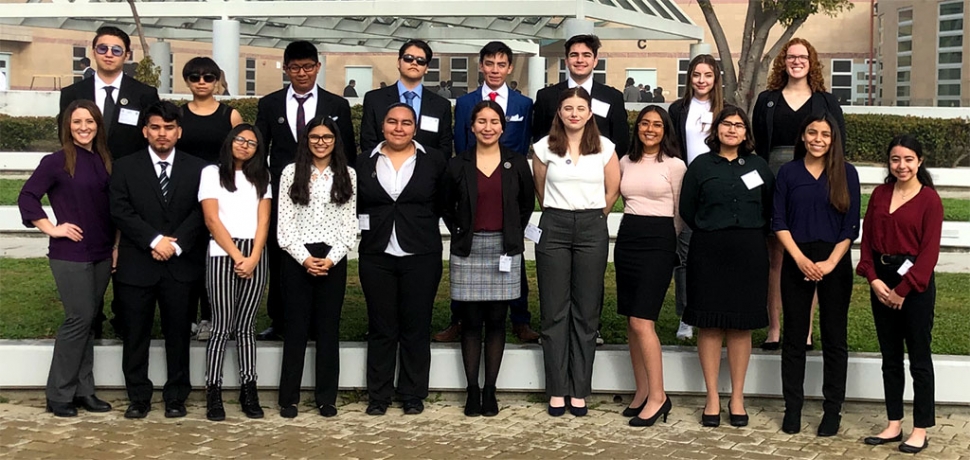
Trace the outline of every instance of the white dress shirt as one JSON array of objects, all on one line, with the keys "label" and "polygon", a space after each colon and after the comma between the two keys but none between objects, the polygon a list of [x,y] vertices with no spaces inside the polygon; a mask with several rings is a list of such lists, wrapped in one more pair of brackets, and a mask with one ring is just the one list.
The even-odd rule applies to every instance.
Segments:
[{"label": "white dress shirt", "polygon": [[304,245],[311,243],[324,243],[332,248],[326,257],[335,264],[340,262],[357,241],[358,223],[356,212],[357,184],[355,169],[348,168],[354,193],[346,203],[338,205],[331,201],[331,192],[334,181],[334,175],[330,165],[321,173],[315,166],[311,166],[310,191],[309,205],[295,205],[289,195],[295,176],[295,164],[289,164],[283,170],[280,177],[280,185],[278,201],[278,218],[277,237],[279,246],[301,265],[311,255]]},{"label": "white dress shirt", "polygon": [[121,73],[116,77],[114,81],[108,82],[103,81],[100,75],[96,73],[94,76],[95,93],[95,101],[99,109],[103,115],[104,109],[104,97],[106,93],[104,89],[107,86],[112,86],[114,89],[112,93],[112,98],[117,106],[120,88],[123,78],[123,73]]},{"label": "white dress shirt", "polygon": [[[290,129],[294,139],[298,141],[297,132],[297,111],[299,104],[295,97],[297,95],[291,84],[286,92],[286,114]],[[315,84],[312,89],[307,93],[299,96],[307,96],[308,98],[303,105],[305,120],[307,124],[315,117],[318,100],[318,88]]]},{"label": "white dress shirt", "polygon": [[[233,177],[236,190],[231,192],[224,188],[221,182],[219,165],[210,165],[202,169],[197,200],[201,202],[208,199],[216,199],[218,206],[218,218],[232,239],[254,239],[258,229],[258,211],[261,200],[272,200],[272,189],[268,184],[263,196],[259,198],[255,185],[246,178],[245,173],[241,170],[236,170]],[[210,257],[229,255],[213,238],[209,243],[208,253]]]},{"label": "white dress shirt", "polygon": [[482,86],[482,100],[490,100],[490,93],[494,91],[494,92],[498,93],[495,102],[500,105],[504,113],[508,116],[508,108],[509,90],[508,86],[504,84],[497,90],[492,90],[487,84]]},{"label": "white dress shirt", "polygon": [[592,73],[587,80],[581,85],[577,83],[569,76],[567,78],[567,84],[568,88],[573,88],[577,86],[582,86],[592,97],[593,77]]},{"label": "white dress shirt", "polygon": [[577,161],[573,161],[569,153],[561,157],[550,151],[548,144],[549,136],[545,136],[533,145],[535,157],[547,166],[542,207],[573,211],[605,208],[605,167],[614,155],[615,145],[606,137],[600,136],[601,152],[579,156]]},{"label": "white dress shirt", "polygon": [[[170,182],[172,179],[172,171],[176,154],[176,152],[174,148],[164,160],[160,158],[150,145],[148,150],[156,175],[159,179],[162,170],[159,162],[164,161],[168,163],[168,164],[165,170]],[[149,245],[153,250],[165,235],[158,234]],[[182,254],[182,249],[177,243],[173,242],[172,245],[175,249],[177,257]]]},{"label": "white dress shirt", "polygon": [[706,145],[705,141],[711,130],[712,119],[711,104],[710,100],[704,101],[692,98],[688,109],[688,113],[685,122],[685,128],[686,156],[688,165],[695,159],[702,154],[709,152],[710,148]]},{"label": "white dress shirt", "polygon": [[[382,187],[395,202],[413,176],[418,154],[426,154],[424,147],[416,141],[412,141],[416,149],[416,153],[405,161],[399,169],[395,170],[392,161],[381,151],[387,141],[383,141],[371,151],[370,157],[379,155],[375,167],[378,180]],[[398,241],[396,233],[396,224],[393,224],[389,241],[384,253],[398,257],[414,255],[403,250]]]}]

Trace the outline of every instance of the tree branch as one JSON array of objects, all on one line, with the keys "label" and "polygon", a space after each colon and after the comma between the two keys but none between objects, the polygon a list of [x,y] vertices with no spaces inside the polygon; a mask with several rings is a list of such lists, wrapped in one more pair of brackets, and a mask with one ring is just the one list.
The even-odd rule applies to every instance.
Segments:
[{"label": "tree branch", "polygon": [[729,43],[726,38],[724,31],[718,19],[710,0],[698,0],[698,5],[701,9],[709,26],[721,59],[721,66],[724,73],[725,96],[728,102],[736,103],[737,99],[738,79],[738,75],[735,69]]}]

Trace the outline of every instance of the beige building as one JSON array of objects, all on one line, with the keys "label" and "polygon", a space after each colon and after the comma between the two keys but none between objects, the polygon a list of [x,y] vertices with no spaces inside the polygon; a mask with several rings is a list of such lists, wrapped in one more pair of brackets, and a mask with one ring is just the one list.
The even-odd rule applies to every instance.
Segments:
[{"label": "beige building", "polygon": [[[795,35],[811,41],[818,51],[828,89],[848,104],[865,104],[870,96],[867,90],[870,52],[877,58],[872,67],[874,85],[871,97],[876,105],[970,105],[970,60],[964,58],[970,50],[962,34],[970,17],[969,0],[880,0],[873,16],[869,0],[853,0],[853,8],[835,17],[813,15]],[[91,55],[91,32],[3,25],[0,29],[0,68],[8,74],[10,89],[55,89],[77,80],[84,69],[79,59]],[[638,84],[662,87],[666,101],[674,101],[684,90],[691,41],[605,40],[595,78],[621,90],[628,76]],[[340,95],[350,79],[356,79],[359,96],[383,82],[390,84],[397,78],[395,50],[385,53],[343,53],[326,55],[325,87]],[[265,95],[286,84],[282,69],[282,49],[241,46],[239,60],[239,92],[244,95]],[[457,94],[477,86],[477,55],[435,55],[425,81],[428,86],[437,86],[442,81],[452,81]],[[732,48],[733,60],[739,58],[741,33],[748,3],[744,0],[712,0]],[[172,83],[160,92],[188,93],[180,71],[185,62],[194,56],[211,54],[210,43],[170,40]],[[542,47],[540,54],[546,58],[546,84],[558,82],[566,75],[561,42]],[[522,91],[528,92],[528,56],[515,56],[513,76]],[[708,30],[705,20],[696,0],[675,0],[695,23]],[[135,38],[132,45],[137,60],[142,56],[141,44]],[[769,45],[781,34],[781,27],[774,27]],[[708,31],[704,42],[715,43]]]}]

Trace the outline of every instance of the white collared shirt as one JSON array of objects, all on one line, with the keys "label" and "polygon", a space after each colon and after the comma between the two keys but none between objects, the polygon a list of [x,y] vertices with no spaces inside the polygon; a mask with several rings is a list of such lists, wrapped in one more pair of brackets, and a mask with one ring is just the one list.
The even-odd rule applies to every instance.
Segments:
[{"label": "white collared shirt", "polygon": [[104,97],[106,93],[104,89],[107,86],[115,87],[112,93],[112,98],[117,106],[118,100],[118,96],[120,92],[120,88],[123,78],[123,73],[121,73],[116,77],[114,81],[106,82],[102,79],[100,74],[95,73],[94,78],[94,84],[95,88],[94,96],[95,102],[102,113],[104,112]]},{"label": "white collared shirt", "polygon": [[487,85],[482,85],[482,100],[490,100],[489,94],[494,91],[494,92],[498,93],[495,102],[499,104],[508,118],[508,109],[509,89],[507,85],[503,84],[498,90],[493,90]]},{"label": "white collared shirt", "polygon": [[[294,139],[298,139],[297,134],[297,111],[299,104],[295,97],[297,94],[290,84],[286,93],[286,114],[290,129]],[[318,86],[314,85],[312,89],[307,93],[300,96],[309,96],[303,105],[304,117],[307,124],[315,117],[318,100]]]},{"label": "white collared shirt", "polygon": [[333,171],[330,165],[321,172],[311,164],[311,174],[309,188],[310,200],[307,206],[294,204],[289,195],[295,176],[295,164],[289,164],[283,170],[280,177],[280,185],[278,201],[278,216],[277,237],[280,248],[284,250],[301,265],[311,255],[305,245],[311,243],[324,243],[332,248],[326,256],[335,264],[342,260],[357,241],[358,223],[356,211],[357,188],[356,171],[348,166],[353,192],[351,198],[346,203],[338,205],[331,201],[331,192],[334,181]]},{"label": "white collared shirt", "polygon": [[[375,168],[378,180],[382,187],[395,202],[411,179],[415,169],[418,154],[426,154],[424,147],[416,141],[412,141],[416,149],[416,153],[405,161],[399,169],[395,170],[392,161],[385,155],[381,151],[387,141],[382,142],[372,150],[370,156],[379,155]],[[394,224],[388,244],[385,250],[387,254],[398,257],[414,255],[403,250],[398,241],[396,233],[396,224]]]},{"label": "white collared shirt", "polygon": [[582,86],[590,95],[592,98],[593,76],[592,73],[582,85],[577,84],[569,75],[567,78],[567,84],[568,88],[573,88],[577,86]]},{"label": "white collared shirt", "polygon": [[[172,171],[176,152],[174,148],[164,160],[161,159],[151,146],[148,147],[148,152],[153,165],[156,177],[160,177],[161,171],[161,167],[158,163],[161,161],[167,162],[168,164],[165,170],[170,182],[172,179]],[[149,245],[153,250],[164,235],[158,234]],[[172,244],[176,250],[176,256],[180,256],[182,253],[182,249],[178,244],[173,242]]]}]

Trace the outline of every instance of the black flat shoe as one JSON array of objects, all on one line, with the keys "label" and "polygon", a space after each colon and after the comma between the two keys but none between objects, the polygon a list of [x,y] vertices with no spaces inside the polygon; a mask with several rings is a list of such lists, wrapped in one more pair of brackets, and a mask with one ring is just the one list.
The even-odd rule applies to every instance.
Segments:
[{"label": "black flat shoe", "polygon": [[295,405],[289,405],[291,406],[280,407],[280,416],[284,418],[295,418],[298,414],[298,407]]},{"label": "black flat shoe", "polygon": [[464,408],[464,415],[470,417],[476,417],[482,415],[482,404],[481,389],[476,385],[472,386],[468,386],[466,390],[466,402]]},{"label": "black flat shoe", "polygon": [[98,398],[94,395],[88,395],[90,396],[76,397],[74,398],[73,403],[76,407],[82,408],[89,412],[107,412],[111,411],[112,407],[110,404]]},{"label": "black flat shoe", "polygon": [[492,417],[498,415],[499,409],[496,397],[496,392],[497,390],[495,386],[487,385],[483,388],[482,395],[482,404],[481,402],[482,415],[486,417]]},{"label": "black flat shoe", "polygon": [[904,442],[898,445],[898,451],[905,453],[916,454],[920,452],[925,449],[928,445],[928,438],[925,438],[922,446],[913,446]]},{"label": "black flat shoe", "polygon": [[78,415],[77,409],[73,403],[64,403],[51,401],[47,401],[46,410],[54,414],[54,416],[61,417],[74,417]]},{"label": "black flat shoe", "polygon": [[124,415],[125,419],[141,419],[146,417],[151,408],[150,404],[144,403],[138,403],[136,402],[129,405]]},{"label": "black flat shoe", "polygon": [[782,426],[782,431],[787,434],[793,435],[800,432],[801,424],[801,413],[793,410],[786,410],[784,416]]},{"label": "black flat shoe", "polygon": [[319,412],[322,417],[328,418],[333,417],[337,415],[337,408],[333,405],[329,404],[325,404],[318,407]]},{"label": "black flat shoe", "polygon": [[891,438],[882,438],[877,436],[867,437],[863,440],[865,444],[875,446],[902,441],[902,432],[896,436]]},{"label": "black flat shoe", "polygon": [[780,349],[780,343],[781,342],[777,341],[772,342],[766,341],[761,344],[760,348],[765,351],[776,351]]},{"label": "black flat shoe", "polygon": [[672,403],[668,397],[657,412],[649,418],[643,419],[638,416],[638,415],[629,420],[629,426],[640,427],[649,427],[654,425],[658,419],[662,416],[664,422],[666,423],[668,415],[672,408]]},{"label": "black flat shoe", "polygon": [[416,399],[414,400],[408,400],[403,402],[403,411],[405,415],[416,415],[421,414],[424,410],[424,406],[421,400]]},{"label": "black flat shoe", "polygon": [[812,343],[807,343],[805,346],[805,351],[814,351],[815,349],[814,342]]},{"label": "black flat shoe", "polygon": [[719,427],[721,419],[720,412],[714,415],[702,414],[702,418],[701,420],[702,426],[707,427]]},{"label": "black flat shoe", "polygon": [[187,416],[187,411],[184,402],[178,401],[165,402],[165,411],[164,416],[167,418],[178,418]]},{"label": "black flat shoe", "polygon": [[749,420],[749,416],[745,413],[746,414],[735,415],[737,414],[729,414],[729,421],[732,426],[739,427],[744,427],[748,425]]},{"label": "black flat shoe", "polygon": [[840,428],[841,416],[839,413],[829,412],[825,412],[817,430],[817,436],[822,437],[829,437],[838,434]]},{"label": "black flat shoe", "polygon": [[555,407],[550,404],[547,409],[548,414],[553,417],[559,417],[565,414],[566,410],[566,406]]},{"label": "black flat shoe", "polygon": [[573,406],[570,402],[570,398],[566,398],[566,406],[570,414],[576,417],[582,417],[588,415],[588,406],[585,405],[581,407]]},{"label": "black flat shoe", "polygon": [[647,399],[645,399],[642,404],[638,407],[629,406],[622,411],[621,415],[625,417],[631,417],[638,416],[643,409],[647,403]]},{"label": "black flat shoe", "polygon": [[385,415],[388,408],[388,403],[374,401],[369,403],[365,411],[366,415],[377,416],[381,416]]}]

